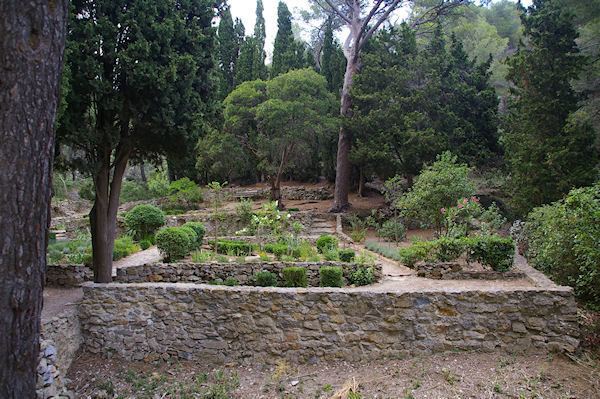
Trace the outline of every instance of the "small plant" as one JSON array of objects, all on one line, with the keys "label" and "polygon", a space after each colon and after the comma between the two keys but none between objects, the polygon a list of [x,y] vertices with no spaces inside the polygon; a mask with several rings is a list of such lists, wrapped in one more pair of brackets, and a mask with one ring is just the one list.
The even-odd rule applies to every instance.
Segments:
[{"label": "small plant", "polygon": [[316,240],[316,244],[315,244],[317,248],[320,253],[324,253],[327,249],[337,249],[338,247],[338,242],[337,238],[330,236],[323,235],[325,236],[321,236]]},{"label": "small plant", "polygon": [[175,181],[174,181],[169,184],[168,193],[172,198],[174,203],[180,202],[185,202],[186,204],[190,204],[199,203],[203,201],[202,193],[199,189],[196,183],[186,177]]},{"label": "small plant", "polygon": [[353,231],[350,232],[350,236],[354,242],[361,242],[365,240],[367,231],[365,228],[365,230]]},{"label": "small plant", "polygon": [[283,287],[307,287],[307,282],[306,269],[302,267],[287,267],[282,270],[283,282]]},{"label": "small plant", "polygon": [[397,242],[402,241],[406,237],[406,233],[404,225],[397,219],[389,219],[384,222],[376,231],[376,235],[381,238],[392,241],[393,240]]},{"label": "small plant", "polygon": [[336,266],[324,266],[319,269],[320,281],[320,286],[325,287],[342,287],[344,284],[342,267]]},{"label": "small plant", "polygon": [[133,235],[137,240],[142,239],[154,233],[158,229],[166,223],[165,217],[162,211],[157,207],[150,205],[137,205],[125,215],[125,223],[127,231]]},{"label": "small plant", "polygon": [[318,252],[308,241],[304,240],[302,240],[298,245],[298,249],[300,252],[300,259],[304,261],[306,261],[312,258],[317,258],[318,261]]},{"label": "small plant", "polygon": [[353,262],[355,258],[355,253],[353,250],[345,249],[344,250],[340,250],[338,253],[340,261],[347,263]]},{"label": "small plant", "polygon": [[200,251],[199,253],[193,254],[192,253],[192,258],[194,262],[198,263],[202,263],[213,260],[215,254],[211,251]]},{"label": "small plant", "polygon": [[266,271],[262,271],[264,272],[259,272],[255,274],[252,276],[252,280],[255,286],[259,286],[263,287],[274,286],[276,285],[276,276],[274,273]]},{"label": "small plant", "polygon": [[252,218],[253,213],[252,209],[254,202],[250,199],[240,198],[240,201],[236,204],[235,209],[236,214],[240,219],[242,225],[247,226],[250,222]]},{"label": "small plant", "polygon": [[349,279],[351,284],[358,286],[362,286],[369,285],[373,283],[375,279],[374,274],[374,268],[371,266],[359,265],[354,272],[351,273]]},{"label": "small plant", "polygon": [[434,255],[437,260],[443,262],[448,262],[453,261],[459,258],[461,254],[465,251],[465,240],[442,236],[434,242],[433,247],[435,253]]},{"label": "small plant", "polygon": [[398,253],[400,257],[400,262],[408,267],[413,268],[416,263],[420,261],[424,261],[429,258],[433,245],[431,241],[419,241],[415,242],[408,247],[398,249]]},{"label": "small plant", "polygon": [[239,284],[238,280],[230,276],[231,277],[228,277],[224,280],[223,285],[228,286],[239,286]]},{"label": "small plant", "polygon": [[165,262],[171,262],[179,260],[185,257],[189,253],[190,247],[190,233],[184,229],[177,227],[168,227],[157,233],[156,238],[157,247],[163,256]]},{"label": "small plant", "polygon": [[133,238],[129,236],[125,235],[115,240],[114,245],[113,258],[113,262],[120,259],[140,250],[140,246],[134,243]]},{"label": "small plant", "polygon": [[229,263],[229,258],[227,256],[220,254],[216,256],[216,261],[219,263]]},{"label": "small plant", "polygon": [[153,245],[151,240],[147,239],[144,239],[140,241],[140,246],[142,250],[145,250],[149,248]]},{"label": "small plant", "polygon": [[339,259],[339,255],[337,249],[335,249],[329,248],[324,251],[323,254],[324,259],[328,261],[338,261]]},{"label": "small plant", "polygon": [[355,261],[357,264],[364,265],[371,265],[375,264],[376,259],[375,255],[367,251],[363,250],[361,250],[361,252],[355,257]]}]

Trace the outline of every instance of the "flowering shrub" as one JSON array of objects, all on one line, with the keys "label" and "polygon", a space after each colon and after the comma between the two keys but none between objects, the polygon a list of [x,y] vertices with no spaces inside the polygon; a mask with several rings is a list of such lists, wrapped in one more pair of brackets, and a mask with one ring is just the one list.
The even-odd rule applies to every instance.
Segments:
[{"label": "flowering shrub", "polygon": [[494,202],[488,209],[484,209],[481,205],[477,197],[471,196],[470,198],[465,197],[457,201],[456,206],[446,208],[442,207],[439,212],[445,216],[445,235],[449,237],[467,237],[475,229],[480,230],[482,236],[490,235],[492,229],[499,229],[507,220],[499,213],[498,208]]}]

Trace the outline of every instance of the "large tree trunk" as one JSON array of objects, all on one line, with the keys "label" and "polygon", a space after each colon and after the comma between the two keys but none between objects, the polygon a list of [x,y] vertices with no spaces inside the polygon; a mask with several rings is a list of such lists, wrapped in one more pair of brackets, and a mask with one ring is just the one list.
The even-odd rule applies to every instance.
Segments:
[{"label": "large tree trunk", "polygon": [[[350,177],[350,165],[349,156],[351,143],[351,139],[349,135],[342,126],[339,133],[334,196],[334,203],[331,212],[341,212],[347,209],[350,205],[348,201],[348,197]],[[358,72],[359,66],[359,60],[357,54],[351,57],[347,57],[347,63],[342,92],[341,97],[341,107],[340,112],[341,116],[349,116],[350,112],[351,102],[350,91],[352,84],[354,74]]]},{"label": "large tree trunk", "polygon": [[112,266],[116,228],[116,221],[123,176],[125,172],[130,151],[119,145],[116,152],[111,180],[111,162],[110,152],[106,151],[101,168],[95,173],[94,182],[96,192],[95,201],[90,214],[90,223],[92,239],[92,246],[94,281],[100,283],[107,283],[112,281]]},{"label": "large tree trunk", "polygon": [[53,126],[58,100],[66,34],[67,0],[36,1],[0,0],[0,143],[0,270],[0,398],[35,398],[39,345],[40,319],[42,307],[42,293],[46,264],[46,251],[50,219],[50,200],[54,143],[54,131]]}]

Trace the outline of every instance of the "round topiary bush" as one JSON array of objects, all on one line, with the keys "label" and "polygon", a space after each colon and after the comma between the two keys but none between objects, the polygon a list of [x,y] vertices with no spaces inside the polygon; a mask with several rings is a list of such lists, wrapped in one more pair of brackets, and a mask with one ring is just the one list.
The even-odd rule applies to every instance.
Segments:
[{"label": "round topiary bush", "polygon": [[126,228],[137,240],[145,238],[153,234],[158,229],[166,223],[165,217],[162,211],[157,207],[150,205],[138,205],[125,215],[125,222]]},{"label": "round topiary bush", "polygon": [[317,239],[315,244],[317,248],[320,253],[324,253],[329,250],[333,250],[337,249],[338,245],[338,241],[336,237],[329,236],[323,235],[325,236],[321,236]]},{"label": "round topiary bush", "polygon": [[187,227],[192,229],[196,234],[196,241],[192,247],[197,248],[201,247],[206,231],[205,227],[199,222],[187,222],[181,227]]},{"label": "round topiary bush", "polygon": [[189,244],[188,249],[189,252],[193,249],[197,248],[196,243],[197,245],[197,235],[195,231],[191,228],[187,226],[184,225],[180,227],[180,228],[185,231],[188,235]]},{"label": "round topiary bush", "polygon": [[191,230],[191,229],[176,227],[169,227],[162,230],[156,234],[156,243],[159,250],[163,256],[163,260],[166,262],[171,262],[179,260],[185,257],[189,253],[190,245],[190,233],[186,230]]}]

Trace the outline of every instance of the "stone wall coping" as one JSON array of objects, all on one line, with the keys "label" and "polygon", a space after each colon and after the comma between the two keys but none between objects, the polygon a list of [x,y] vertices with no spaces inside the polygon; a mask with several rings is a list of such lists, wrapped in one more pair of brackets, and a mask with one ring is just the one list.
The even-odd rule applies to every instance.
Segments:
[{"label": "stone wall coping", "polygon": [[396,294],[400,295],[409,294],[419,294],[423,295],[443,293],[450,293],[477,294],[481,295],[501,293],[536,292],[561,293],[572,296],[573,288],[565,286],[543,287],[525,287],[505,288],[501,287],[481,289],[439,288],[430,287],[425,289],[408,287],[400,289],[388,289],[382,288],[374,289],[367,287],[345,287],[341,288],[327,287],[286,288],[282,287],[231,286],[190,283],[156,283],[152,282],[138,283],[100,283],[86,282],[82,284],[83,289],[103,289],[134,288],[143,289],[147,288],[167,290],[193,290],[243,292],[269,292],[287,294],[333,293],[361,295]]}]

